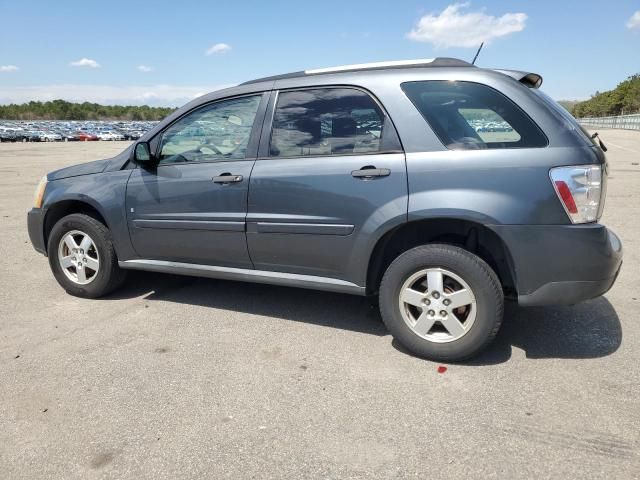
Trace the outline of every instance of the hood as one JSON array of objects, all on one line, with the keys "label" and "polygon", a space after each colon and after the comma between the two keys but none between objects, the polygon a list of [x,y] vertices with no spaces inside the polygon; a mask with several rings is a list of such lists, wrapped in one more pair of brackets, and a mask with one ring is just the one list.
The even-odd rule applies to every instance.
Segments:
[{"label": "hood", "polygon": [[47,174],[48,181],[52,181],[71,177],[94,174],[101,173],[105,171],[119,170],[125,165],[129,158],[131,147],[129,147],[122,152],[114,157],[75,165],[54,171]]}]

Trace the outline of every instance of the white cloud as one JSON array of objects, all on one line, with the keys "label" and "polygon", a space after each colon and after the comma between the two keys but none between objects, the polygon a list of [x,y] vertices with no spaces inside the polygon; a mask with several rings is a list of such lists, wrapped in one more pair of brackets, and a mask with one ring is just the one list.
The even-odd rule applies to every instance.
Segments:
[{"label": "white cloud", "polygon": [[18,67],[14,65],[0,65],[0,72],[14,72],[19,70],[19,67]]},{"label": "white cloud", "polygon": [[99,64],[94,60],[86,58],[81,59],[70,63],[70,66],[79,67],[100,68],[100,64]]},{"label": "white cloud", "polygon": [[231,46],[225,43],[216,43],[206,50],[205,55],[210,56],[208,55],[223,54],[229,52],[232,48]]},{"label": "white cloud", "polygon": [[428,14],[420,18],[415,28],[407,34],[408,38],[415,41],[432,43],[435,47],[454,47],[477,48],[481,42],[488,43],[495,39],[524,29],[527,18],[526,13],[507,13],[499,17],[488,15],[483,11],[469,12],[460,11],[468,7],[470,3],[457,3],[447,6],[440,14],[434,13]]},{"label": "white cloud", "polygon": [[140,71],[146,73],[150,72],[154,70],[153,67],[148,66],[144,65],[140,65],[136,68]]},{"label": "white cloud", "polygon": [[632,29],[640,29],[640,10],[638,10],[630,17],[626,24],[627,28]]},{"label": "white cloud", "polygon": [[232,85],[190,86],[156,85],[146,86],[119,86],[59,84],[51,85],[15,87],[0,86],[0,104],[23,103],[31,101],[46,101],[60,99],[76,102],[92,102],[109,105],[117,104],[126,105],[179,106],[205,93],[225,88]]}]

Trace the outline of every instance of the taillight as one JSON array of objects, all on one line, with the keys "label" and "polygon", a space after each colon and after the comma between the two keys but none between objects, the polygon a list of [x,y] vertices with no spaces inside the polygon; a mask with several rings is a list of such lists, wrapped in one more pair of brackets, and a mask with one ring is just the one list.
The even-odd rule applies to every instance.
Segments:
[{"label": "taillight", "polygon": [[550,177],[556,192],[573,224],[586,223],[598,220],[602,198],[602,167],[598,165],[558,167],[550,170]]}]

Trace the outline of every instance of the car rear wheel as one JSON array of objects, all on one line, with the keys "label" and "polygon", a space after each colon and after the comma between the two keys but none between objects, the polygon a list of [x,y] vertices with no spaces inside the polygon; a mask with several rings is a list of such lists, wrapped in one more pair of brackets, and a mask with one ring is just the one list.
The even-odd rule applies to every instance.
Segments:
[{"label": "car rear wheel", "polygon": [[83,214],[71,214],[58,221],[54,226],[49,237],[47,250],[51,269],[58,283],[71,295],[87,298],[96,298],[110,293],[122,284],[126,276],[126,272],[119,268],[110,233],[107,227],[93,217]]},{"label": "car rear wheel", "polygon": [[379,299],[381,313],[384,323],[397,341],[415,355],[437,361],[460,361],[476,355],[491,342],[499,330],[503,315],[503,292],[497,275],[482,259],[459,247],[441,244],[433,244],[416,247],[404,253],[394,260],[385,273],[381,284]]}]

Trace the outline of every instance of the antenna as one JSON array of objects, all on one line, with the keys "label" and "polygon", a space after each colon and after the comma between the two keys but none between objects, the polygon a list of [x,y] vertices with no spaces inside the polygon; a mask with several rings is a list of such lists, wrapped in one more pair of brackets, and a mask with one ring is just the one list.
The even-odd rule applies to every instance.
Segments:
[{"label": "antenna", "polygon": [[479,55],[481,50],[482,50],[484,43],[485,42],[482,42],[477,51],[471,63],[474,65]]}]

